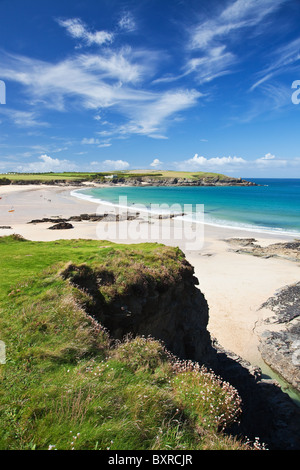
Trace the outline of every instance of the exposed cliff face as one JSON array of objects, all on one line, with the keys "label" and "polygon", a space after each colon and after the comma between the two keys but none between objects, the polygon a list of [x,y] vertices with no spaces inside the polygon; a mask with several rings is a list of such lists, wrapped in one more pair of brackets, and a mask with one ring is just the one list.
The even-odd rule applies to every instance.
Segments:
[{"label": "exposed cliff face", "polygon": [[[194,275],[194,271],[191,265],[184,260],[179,278],[170,280],[165,284],[161,282],[153,282],[149,279],[141,284],[131,284],[124,295],[117,295],[105,302],[101,294],[101,283],[103,284],[103,273],[101,282],[97,273],[90,276],[88,284],[86,278],[86,272],[75,266],[70,267],[63,273],[64,277],[69,278],[73,285],[82,290],[91,297],[90,311],[110,332],[114,338],[121,339],[127,334],[151,336],[162,341],[171,352],[183,359],[191,359],[204,363],[212,359],[213,350],[211,344],[210,334],[207,329],[208,319],[208,306],[204,296],[196,286],[198,282]],[[114,278],[104,280],[106,284],[115,282]]]},{"label": "exposed cliff face", "polygon": [[103,322],[114,336],[121,339],[124,335],[130,332],[136,335],[150,335],[163,341],[168,349],[181,358],[186,359],[192,359],[206,363],[212,351],[210,337],[207,329],[208,317],[208,305],[203,295],[195,286],[194,276],[187,276],[181,283],[175,284],[162,291],[158,289],[148,292],[148,296],[128,296],[110,304],[109,313],[103,315]]}]

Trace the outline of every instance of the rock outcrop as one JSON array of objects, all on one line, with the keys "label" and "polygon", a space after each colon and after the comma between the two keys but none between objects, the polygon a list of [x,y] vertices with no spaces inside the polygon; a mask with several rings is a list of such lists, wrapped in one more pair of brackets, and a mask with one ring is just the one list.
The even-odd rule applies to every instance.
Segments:
[{"label": "rock outcrop", "polygon": [[230,245],[232,250],[238,253],[250,254],[255,256],[267,258],[274,257],[282,258],[287,259],[293,261],[300,261],[300,240],[295,240],[291,242],[286,242],[271,244],[267,246],[262,247],[257,243],[256,239],[252,238],[232,238],[225,241]]},{"label": "rock outcrop", "polygon": [[221,347],[215,339],[213,345],[217,354],[216,359],[213,365],[213,370],[237,389],[242,401],[242,414],[240,423],[236,424],[235,428],[231,429],[231,433],[235,432],[237,436],[246,436],[252,441],[258,436],[261,442],[266,444],[269,450],[300,450],[300,407],[284,392],[276,381],[272,379],[263,378],[261,369],[252,365],[235,354]]},{"label": "rock outcrop", "polygon": [[265,321],[266,330],[261,335],[259,348],[263,358],[266,363],[296,389],[300,392],[300,282],[282,288],[275,296],[268,299],[261,307],[261,309],[265,308],[270,310],[275,315],[268,317]]}]

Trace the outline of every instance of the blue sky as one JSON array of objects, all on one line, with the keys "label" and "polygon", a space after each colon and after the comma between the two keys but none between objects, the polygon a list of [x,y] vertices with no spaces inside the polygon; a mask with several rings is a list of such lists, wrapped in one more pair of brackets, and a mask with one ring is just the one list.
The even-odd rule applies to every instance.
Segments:
[{"label": "blue sky", "polygon": [[0,172],[85,171],[121,170],[146,168],[219,172],[234,176],[251,177],[300,177],[300,2],[296,0],[126,0],[0,0]]}]

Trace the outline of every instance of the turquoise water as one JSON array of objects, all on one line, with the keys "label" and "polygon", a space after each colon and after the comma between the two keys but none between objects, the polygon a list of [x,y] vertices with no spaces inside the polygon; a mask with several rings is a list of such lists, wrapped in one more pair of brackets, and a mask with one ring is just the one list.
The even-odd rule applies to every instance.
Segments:
[{"label": "turquoise water", "polygon": [[76,196],[100,202],[106,201],[116,205],[120,203],[119,196],[126,197],[128,206],[142,204],[153,210],[153,204],[179,204],[184,212],[184,205],[193,205],[193,210],[197,209],[196,204],[204,204],[204,221],[209,224],[233,227],[265,232],[278,233],[300,236],[300,179],[250,179],[260,186],[240,187],[236,186],[220,187],[184,187],[180,186],[172,187],[124,187],[116,186],[101,188],[94,188],[76,191]]}]

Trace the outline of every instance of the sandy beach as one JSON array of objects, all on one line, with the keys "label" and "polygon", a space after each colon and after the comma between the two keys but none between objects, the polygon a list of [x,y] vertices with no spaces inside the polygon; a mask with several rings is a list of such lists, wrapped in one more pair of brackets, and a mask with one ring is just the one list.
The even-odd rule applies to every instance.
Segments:
[{"label": "sandy beach", "polygon": [[[230,238],[255,238],[259,244],[263,246],[277,242],[292,241],[294,237],[276,235],[204,225],[203,230],[203,244],[199,244],[199,248],[188,249],[186,243],[176,236],[158,241],[174,246],[178,246],[185,252],[187,259],[195,268],[195,274],[199,281],[199,287],[206,297],[209,307],[209,323],[208,328],[211,334],[225,348],[240,356],[254,365],[264,367],[258,347],[259,343],[258,332],[264,328],[262,321],[273,313],[265,309],[259,310],[260,306],[277,291],[285,286],[299,281],[299,263],[277,258],[264,258],[234,252],[226,241]],[[135,221],[135,228],[139,228],[141,238],[128,236],[128,222],[94,222],[88,221],[72,222],[73,228],[69,230],[48,230],[53,223],[43,223],[29,224],[30,220],[48,217],[66,217],[96,213],[100,214],[114,212],[113,206],[98,204],[77,198],[71,195],[71,191],[78,188],[58,186],[38,185],[12,185],[0,187],[0,236],[19,234],[28,240],[43,241],[62,239],[110,239],[124,243],[154,241],[146,238],[150,227],[154,228],[158,224],[172,225],[172,235],[176,234],[180,227],[179,221],[145,220],[141,217]],[[111,238],[118,224],[118,232]]]}]

